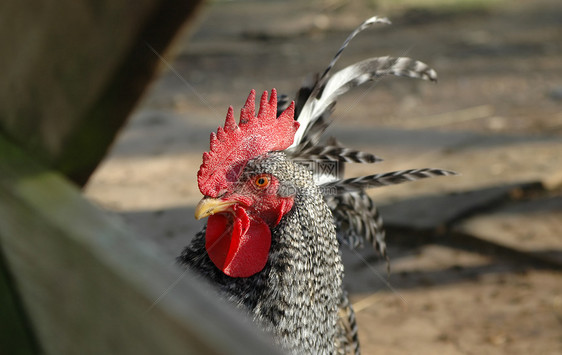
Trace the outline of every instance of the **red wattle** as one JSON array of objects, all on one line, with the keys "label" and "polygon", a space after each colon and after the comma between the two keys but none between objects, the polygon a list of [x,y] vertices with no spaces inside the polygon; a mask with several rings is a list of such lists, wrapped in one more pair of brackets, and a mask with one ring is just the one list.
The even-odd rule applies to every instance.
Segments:
[{"label": "red wattle", "polygon": [[210,216],[208,220],[206,232],[206,250],[212,262],[222,271],[227,275],[233,277],[248,277],[253,275],[260,271],[264,268],[268,258],[269,251],[271,244],[271,233],[267,224],[260,220],[250,220],[246,212],[243,208],[237,206],[234,211],[236,216],[226,215],[222,213]]}]

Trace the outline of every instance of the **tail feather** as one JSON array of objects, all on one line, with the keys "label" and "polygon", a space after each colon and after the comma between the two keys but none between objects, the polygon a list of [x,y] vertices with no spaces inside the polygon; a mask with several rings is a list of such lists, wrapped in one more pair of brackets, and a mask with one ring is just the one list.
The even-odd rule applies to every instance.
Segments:
[{"label": "tail feather", "polygon": [[338,335],[336,339],[336,347],[338,355],[360,355],[360,345],[358,335],[358,331],[355,314],[346,292],[342,290],[342,294],[340,296],[339,312],[338,327]]},{"label": "tail feather", "polygon": [[[385,233],[381,216],[370,198],[364,190],[368,188],[386,186],[436,176],[453,175],[453,172],[439,169],[415,169],[344,179],[345,163],[375,163],[383,160],[375,155],[344,147],[332,138],[321,144],[322,136],[332,121],[331,116],[334,111],[337,99],[348,91],[365,83],[387,75],[400,76],[437,82],[437,72],[424,63],[405,57],[394,57],[386,56],[369,58],[346,67],[332,74],[332,72],[343,51],[357,34],[375,24],[390,24],[388,18],[372,17],[359,26],[349,35],[321,75],[309,76],[298,91],[295,98],[295,116],[300,125],[292,145],[285,151],[289,157],[297,162],[315,165],[313,171],[315,180],[324,192],[326,201],[333,214],[340,243],[356,249],[368,242],[386,259]],[[278,109],[280,114],[290,101],[286,96],[279,99]],[[336,162],[337,170],[318,169],[318,165]]]},{"label": "tail feather", "polygon": [[353,191],[339,195],[327,195],[326,198],[328,205],[333,212],[336,225],[336,231],[340,242],[351,249],[355,249],[362,248],[365,243],[372,245],[382,257],[387,258],[386,251],[385,232],[382,219],[377,208],[369,196],[363,191]]},{"label": "tail feather", "polygon": [[352,32],[346,39],[342,45],[338,50],[334,57],[318,80],[317,88],[321,87],[328,75],[335,65],[341,56],[346,47],[347,47],[353,38],[363,31],[375,24],[392,24],[387,18],[374,16],[365,21]]},{"label": "tail feather", "polygon": [[323,184],[322,187],[340,194],[356,191],[361,191],[365,189],[399,184],[405,182],[414,181],[431,177],[457,175],[455,172],[446,170],[429,168],[422,169],[413,169],[377,174],[340,180]]},{"label": "tail feather", "polygon": [[393,75],[432,81],[437,81],[437,72],[424,63],[405,57],[394,57],[387,56],[383,57],[370,58],[351,65],[339,71],[333,75],[320,87],[321,91],[317,91],[317,96],[311,96],[303,106],[297,118],[301,126],[297,132],[292,147],[298,151],[298,145],[302,142],[311,141],[313,145],[317,144],[321,136],[330,123],[328,119],[333,111],[337,99],[346,92],[365,83],[386,75]]},{"label": "tail feather", "polygon": [[338,161],[350,163],[373,163],[382,162],[381,158],[373,154],[339,146],[325,145],[319,145],[317,146],[313,146],[305,150],[299,155],[298,159],[302,159],[320,161]]}]

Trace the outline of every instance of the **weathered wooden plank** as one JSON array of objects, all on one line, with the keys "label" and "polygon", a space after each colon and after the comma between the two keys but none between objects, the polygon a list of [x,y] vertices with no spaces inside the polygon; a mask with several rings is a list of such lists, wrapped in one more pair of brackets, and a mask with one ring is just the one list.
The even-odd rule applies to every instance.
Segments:
[{"label": "weathered wooden plank", "polygon": [[0,130],[48,165],[62,172],[79,184],[83,184],[105,154],[117,131],[126,120],[127,115],[148,84],[158,66],[158,59],[145,44],[148,43],[159,52],[163,51],[186,18],[194,12],[201,0],[149,0],[127,1],[123,0],[73,1],[40,0],[34,1],[4,0],[0,4],[0,29],[2,81],[0,88]]},{"label": "weathered wooden plank", "polygon": [[21,305],[14,286],[7,269],[4,259],[0,243],[0,353],[4,354],[23,355],[32,355],[38,352],[35,340],[29,326],[29,322]]},{"label": "weathered wooden plank", "polygon": [[166,263],[166,258],[137,239],[116,219],[85,201],[77,190],[67,183],[56,173],[41,167],[0,136],[0,217],[0,242],[16,284],[42,349],[48,354],[271,354],[277,353],[240,315],[216,299],[211,289],[177,267]]}]

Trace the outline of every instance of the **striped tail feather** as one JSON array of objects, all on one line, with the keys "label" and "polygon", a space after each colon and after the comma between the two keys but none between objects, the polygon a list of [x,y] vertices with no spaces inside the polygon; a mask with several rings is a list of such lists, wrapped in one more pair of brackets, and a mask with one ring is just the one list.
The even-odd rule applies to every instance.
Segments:
[{"label": "striped tail feather", "polygon": [[[370,198],[364,190],[368,188],[385,186],[437,176],[454,175],[454,172],[438,169],[413,169],[346,179],[344,179],[345,163],[375,163],[383,160],[375,155],[344,147],[333,138],[321,143],[322,136],[332,121],[331,116],[334,111],[337,99],[342,95],[354,88],[388,75],[409,77],[433,82],[437,81],[437,72],[424,63],[410,58],[385,56],[369,58],[346,67],[334,73],[332,71],[345,49],[359,33],[376,24],[391,24],[388,19],[380,17],[372,17],[356,28],[346,39],[322,74],[307,77],[295,96],[295,118],[300,124],[292,145],[284,152],[296,162],[316,167],[313,171],[315,180],[324,192],[325,199],[333,214],[339,241],[351,248],[359,248],[368,242],[386,259],[385,233],[381,216]],[[284,96],[279,98],[278,115],[290,104],[289,98]],[[337,162],[337,168],[333,171],[326,171],[316,168],[321,164]]]},{"label": "striped tail feather", "polygon": [[[357,36],[361,32],[376,24],[389,24],[391,23],[387,18],[374,16],[365,21],[354,30],[346,39],[336,53],[325,70],[320,76],[316,75],[307,77],[300,89],[299,89],[295,98],[295,116],[301,125],[303,133],[309,125],[314,123],[314,121],[320,118],[320,115],[316,117],[312,117],[308,115],[300,117],[300,114],[307,105],[318,96],[323,89],[326,82],[329,78],[329,75],[345,49],[350,44],[351,40]],[[300,135],[292,146],[298,145],[302,139],[302,135]],[[325,118],[333,111],[333,107],[331,107]]]},{"label": "striped tail feather", "polygon": [[428,178],[440,176],[458,175],[455,172],[441,169],[427,168],[423,169],[413,169],[390,172],[359,177],[345,179],[326,183],[322,185],[322,188],[338,194],[348,193],[354,191],[361,191],[365,189],[393,185]]},{"label": "striped tail feather", "polygon": [[358,331],[355,313],[349,300],[346,292],[343,289],[340,297],[338,327],[338,333],[336,339],[336,354],[341,355],[360,355],[360,345],[358,335]]},{"label": "striped tail feather", "polygon": [[298,159],[321,161],[337,161],[349,163],[374,163],[381,162],[383,159],[373,154],[339,146],[327,145],[316,145],[318,146],[313,146],[303,151],[299,154]]},{"label": "striped tail feather", "polygon": [[346,47],[348,46],[352,39],[356,37],[359,33],[367,29],[376,24],[391,24],[390,19],[383,17],[374,16],[366,20],[353,31],[346,39],[338,50],[334,57],[331,61],[328,66],[320,77],[318,81],[318,87],[322,85],[325,79],[333,68],[341,56]]},{"label": "striped tail feather", "polygon": [[[330,117],[334,110],[338,97],[358,86],[386,75],[402,76],[432,81],[437,81],[437,73],[424,63],[405,57],[392,57],[388,56],[375,58],[370,58],[346,67],[332,75],[331,72],[345,49],[359,33],[376,24],[391,24],[387,18],[374,16],[366,20],[351,33],[346,39],[322,74],[307,77],[295,96],[295,118],[300,124],[292,144],[286,151],[296,157],[308,147],[317,145],[322,135],[331,122]],[[279,98],[278,107],[278,115],[291,103],[287,96]]]},{"label": "striped tail feather", "polygon": [[349,66],[339,71],[329,78],[323,86],[319,96],[310,98],[302,108],[297,119],[301,125],[295,136],[293,146],[295,150],[299,150],[298,144],[310,142],[314,145],[318,143],[322,135],[331,122],[329,118],[334,110],[336,100],[348,91],[365,83],[387,75],[401,76],[431,81],[437,81],[437,72],[424,63],[405,57],[394,57],[386,56],[367,59]]},{"label": "striped tail feather", "polygon": [[355,249],[362,248],[366,242],[371,245],[378,251],[380,255],[386,258],[386,251],[385,232],[382,218],[379,213],[377,208],[369,196],[363,191],[355,191],[339,195],[327,195],[326,198],[328,205],[333,212],[338,240],[351,249]]}]

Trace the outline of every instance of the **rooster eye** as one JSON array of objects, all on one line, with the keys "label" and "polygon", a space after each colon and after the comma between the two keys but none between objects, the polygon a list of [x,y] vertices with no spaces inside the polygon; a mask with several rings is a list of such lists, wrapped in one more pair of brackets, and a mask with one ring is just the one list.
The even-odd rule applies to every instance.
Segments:
[{"label": "rooster eye", "polygon": [[263,175],[259,175],[261,176],[256,177],[254,181],[255,186],[258,188],[262,189],[268,186],[270,182],[268,177]]}]

